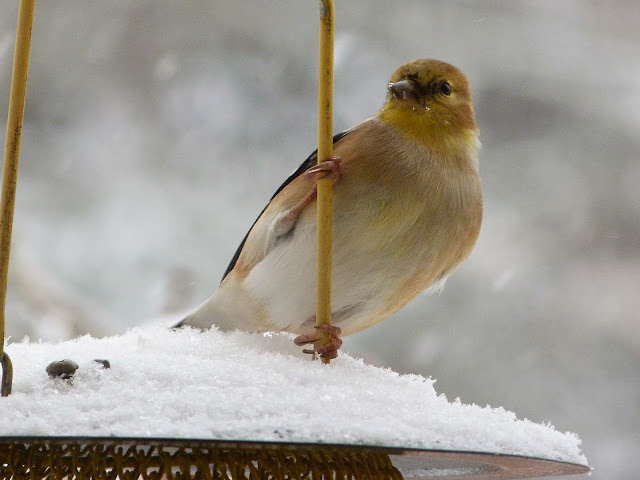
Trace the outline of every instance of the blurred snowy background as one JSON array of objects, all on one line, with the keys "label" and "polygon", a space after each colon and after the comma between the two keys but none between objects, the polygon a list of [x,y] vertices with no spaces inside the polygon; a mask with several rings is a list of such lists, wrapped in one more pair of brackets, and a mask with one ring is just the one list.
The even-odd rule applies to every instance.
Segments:
[{"label": "blurred snowy background", "polygon": [[[400,63],[420,57],[437,57],[459,66],[472,80],[483,148],[481,159],[486,211],[482,234],[474,254],[439,296],[421,297],[390,320],[346,340],[344,349],[377,365],[435,377],[437,391],[466,402],[502,406],[532,420],[580,433],[596,479],[637,479],[640,444],[640,176],[640,4],[621,0],[603,3],[582,1],[336,1],[335,132],[348,127],[374,113],[384,101],[387,78]],[[187,2],[156,0],[85,2],[58,0],[37,3],[15,223],[7,329],[13,339],[63,339],[87,332],[104,336],[199,303],[212,292],[243,235],[276,187],[316,147],[317,5],[314,0]],[[0,0],[0,112],[7,108],[17,1]]]}]

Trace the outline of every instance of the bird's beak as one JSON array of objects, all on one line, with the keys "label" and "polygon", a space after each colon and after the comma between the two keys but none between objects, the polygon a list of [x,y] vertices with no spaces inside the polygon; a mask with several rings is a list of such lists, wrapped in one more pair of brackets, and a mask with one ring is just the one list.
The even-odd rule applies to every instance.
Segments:
[{"label": "bird's beak", "polygon": [[389,90],[395,98],[402,100],[411,100],[418,101],[420,97],[420,93],[419,88],[415,81],[405,79],[394,83],[390,83],[388,86]]}]

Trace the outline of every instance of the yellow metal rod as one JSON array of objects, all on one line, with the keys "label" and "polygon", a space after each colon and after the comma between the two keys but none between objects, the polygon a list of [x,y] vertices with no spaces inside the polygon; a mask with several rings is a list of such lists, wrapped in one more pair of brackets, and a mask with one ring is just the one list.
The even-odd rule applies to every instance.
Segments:
[{"label": "yellow metal rod", "polygon": [[[318,164],[331,158],[333,147],[333,127],[332,123],[333,111],[332,107],[333,99],[333,67],[334,45],[334,9],[333,0],[320,0],[319,70],[318,107]],[[332,181],[329,177],[318,180],[317,203],[317,292],[316,325],[320,326],[331,323],[331,278],[332,256]],[[328,335],[324,334],[320,344],[325,344],[329,342]],[[329,359],[323,359],[323,363],[329,363]]]},{"label": "yellow metal rod", "polygon": [[[35,0],[21,0],[19,5],[13,68],[11,84],[3,169],[2,186],[0,201],[0,354],[4,359],[5,317],[5,311],[8,273],[17,180],[26,91],[32,27],[35,4]],[[10,379],[11,373],[6,371],[11,367],[8,359],[3,365],[2,397],[8,395],[11,389],[10,381],[6,382],[5,377]]]}]

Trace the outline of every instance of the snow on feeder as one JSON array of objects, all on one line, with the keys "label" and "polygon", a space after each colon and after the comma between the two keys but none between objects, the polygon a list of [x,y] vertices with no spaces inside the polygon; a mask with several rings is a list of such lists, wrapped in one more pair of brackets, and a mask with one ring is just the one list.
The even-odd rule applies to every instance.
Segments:
[{"label": "snow on feeder", "polygon": [[[241,332],[222,332],[215,328],[202,333],[189,329],[173,332],[160,325],[130,330],[121,336],[97,339],[88,336],[55,344],[22,342],[0,347],[2,363],[2,396],[0,408],[0,479],[124,478],[316,479],[394,479],[409,478],[504,479],[584,473],[589,470],[577,436],[524,420],[505,410],[451,402],[435,392],[432,380],[372,367],[343,353],[328,367],[322,362],[308,362],[286,334],[253,334]],[[4,338],[6,287],[34,0],[20,0],[3,174],[0,285],[0,332]],[[329,0],[321,1],[321,35],[319,113],[319,162],[331,156],[331,102],[333,74],[333,3]],[[331,237],[331,181],[318,182],[318,325],[330,323]],[[15,362],[15,383],[12,393],[13,369],[8,349]],[[331,339],[321,338],[318,345]]]}]

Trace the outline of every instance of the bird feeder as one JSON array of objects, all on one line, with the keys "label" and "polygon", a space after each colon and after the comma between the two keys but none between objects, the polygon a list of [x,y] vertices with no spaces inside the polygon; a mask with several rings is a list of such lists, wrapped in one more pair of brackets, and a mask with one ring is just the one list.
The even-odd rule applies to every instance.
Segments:
[{"label": "bird feeder", "polygon": [[[21,435],[0,437],[0,479],[60,479],[67,478],[90,479],[199,479],[420,479],[433,477],[455,479],[503,479],[576,474],[589,471],[588,466],[560,461],[488,452],[455,451],[393,446],[336,443],[326,444],[283,440],[279,442],[215,438],[211,439],[129,437],[121,435],[95,436],[51,436]],[[0,337],[4,339],[6,287],[27,78],[34,0],[20,0],[2,182],[0,243]],[[318,162],[329,159],[332,151],[333,33],[334,12],[332,0],[321,0],[320,5],[319,131]],[[317,320],[319,325],[330,323],[331,261],[331,180],[327,178],[318,181],[318,265]],[[11,395],[13,368],[2,341],[0,345],[3,397]]]}]

